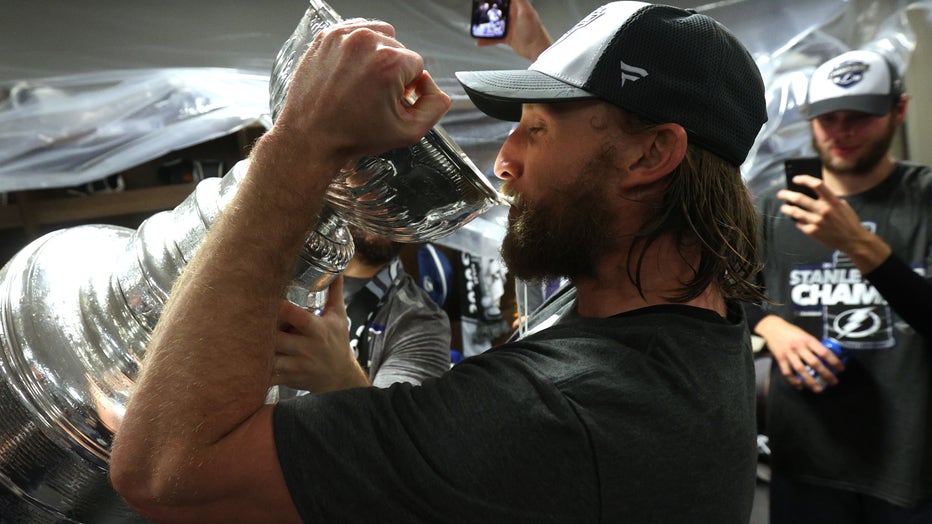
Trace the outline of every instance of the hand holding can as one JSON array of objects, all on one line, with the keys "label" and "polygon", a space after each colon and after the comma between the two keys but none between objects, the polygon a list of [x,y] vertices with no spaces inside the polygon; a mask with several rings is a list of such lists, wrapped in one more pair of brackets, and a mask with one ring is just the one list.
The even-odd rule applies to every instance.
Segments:
[{"label": "hand holding can", "polygon": [[[825,337],[820,342],[833,353],[843,364],[847,365],[850,355],[850,350],[841,345],[835,338]],[[826,388],[830,386],[820,374],[814,369],[807,364],[806,370],[819,386]],[[839,372],[833,369],[825,360],[820,359],[836,376]],[[801,380],[803,379],[797,375]]]}]

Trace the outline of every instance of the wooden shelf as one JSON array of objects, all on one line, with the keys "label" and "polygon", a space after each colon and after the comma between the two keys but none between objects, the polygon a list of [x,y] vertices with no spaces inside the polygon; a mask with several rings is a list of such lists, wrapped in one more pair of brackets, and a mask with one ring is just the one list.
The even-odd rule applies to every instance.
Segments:
[{"label": "wooden shelf", "polygon": [[174,208],[193,192],[195,183],[160,186],[107,193],[98,193],[85,196],[44,197],[40,192],[26,191],[16,193],[16,203],[12,205],[0,206],[0,230],[6,229],[23,228],[29,238],[33,238],[37,236],[41,226],[72,222],[91,221],[105,217],[151,212],[151,213]]},{"label": "wooden shelf", "polygon": [[218,173],[204,172],[204,177],[221,176],[238,161],[247,157],[253,144],[266,130],[256,123],[230,134],[174,151],[114,174],[122,178],[120,191],[108,192],[103,191],[82,195],[87,189],[87,184],[70,188],[37,188],[10,193],[10,204],[0,205],[0,260],[8,260],[24,246],[42,235],[57,229],[87,224],[109,224],[135,228],[144,220],[155,213],[174,208],[194,191],[195,183],[169,183],[160,172],[163,167],[180,160],[200,163],[204,166],[217,166]]}]

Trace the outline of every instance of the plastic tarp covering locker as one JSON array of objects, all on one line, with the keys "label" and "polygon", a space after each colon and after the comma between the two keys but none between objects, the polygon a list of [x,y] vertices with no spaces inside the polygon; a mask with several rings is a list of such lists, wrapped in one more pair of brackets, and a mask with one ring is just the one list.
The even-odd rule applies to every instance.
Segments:
[{"label": "plastic tarp covering locker", "polygon": [[[308,4],[298,1],[231,8],[222,2],[168,3],[162,7],[118,5],[111,0],[98,0],[78,6],[59,0],[37,7],[34,3],[14,2],[0,20],[0,39],[10,51],[0,69],[0,192],[74,186],[101,179],[176,150],[228,134],[250,124],[270,125],[268,83],[274,54],[293,29]],[[766,85],[769,119],[742,169],[753,193],[780,179],[781,159],[809,152],[808,126],[798,113],[808,73],[825,58],[854,47],[869,47],[883,51],[905,70],[915,43],[907,13],[929,14],[932,0],[913,1],[797,0],[734,0],[715,2],[666,2],[710,14],[732,30],[748,47],[762,71]],[[454,100],[454,107],[440,124],[489,178],[497,149],[510,129],[510,124],[491,120],[474,109],[452,75],[457,69],[526,68],[528,63],[503,46],[477,49],[468,34],[468,4],[455,0],[333,0],[330,5],[345,18],[357,16],[382,19],[394,24],[401,42],[424,55],[427,68]],[[494,209],[438,243],[480,255],[495,256],[503,231],[503,209]],[[590,1],[535,0],[533,4],[555,37],[602,2]],[[186,22],[171,39],[163,33],[174,19]],[[214,23],[202,23],[192,36],[192,21],[214,15]],[[42,31],[64,31],[66,21],[69,29],[54,40]],[[102,32],[103,17],[120,17]]]}]

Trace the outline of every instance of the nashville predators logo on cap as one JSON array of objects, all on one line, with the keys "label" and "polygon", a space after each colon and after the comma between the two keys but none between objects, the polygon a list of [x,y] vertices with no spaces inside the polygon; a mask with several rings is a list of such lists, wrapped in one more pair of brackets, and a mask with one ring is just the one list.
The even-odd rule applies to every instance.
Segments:
[{"label": "nashville predators logo on cap", "polygon": [[857,84],[863,79],[866,72],[870,67],[868,64],[858,61],[846,61],[834,68],[829,74],[829,78],[832,82],[841,87],[847,88]]}]

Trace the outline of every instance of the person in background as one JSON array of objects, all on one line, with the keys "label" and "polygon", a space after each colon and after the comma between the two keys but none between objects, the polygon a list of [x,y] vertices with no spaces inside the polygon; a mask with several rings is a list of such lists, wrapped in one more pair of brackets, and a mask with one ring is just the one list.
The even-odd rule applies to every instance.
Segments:
[{"label": "person in background", "polygon": [[499,39],[483,38],[475,39],[476,45],[481,47],[499,44],[505,44],[512,48],[517,54],[531,61],[536,60],[538,56],[552,44],[552,39],[540,19],[539,15],[528,0],[511,0],[508,16],[509,22],[509,29],[504,38]]},{"label": "person in background", "polygon": [[[815,197],[778,187],[758,197],[763,222],[764,284],[773,304],[748,307],[749,324],[764,339],[773,359],[766,424],[771,452],[771,523],[879,523],[932,522],[932,328],[932,283],[929,278],[932,252],[932,171],[927,167],[893,160],[889,146],[905,118],[908,101],[899,72],[884,56],[869,50],[854,50],[820,64],[810,78],[804,113],[811,122],[812,144],[822,164],[821,171],[797,176],[792,181],[815,191]],[[823,344],[843,346],[846,363]]]},{"label": "person in background", "polygon": [[[709,17],[684,9],[638,2],[613,2],[597,8],[525,70],[460,73],[459,78],[479,109],[520,123],[501,148],[494,170],[514,200],[503,245],[504,262],[521,278],[567,276],[578,290],[572,316],[531,336],[464,360],[438,378],[386,388],[353,387],[362,371],[348,347],[342,278],[335,281],[320,316],[280,301],[308,226],[294,217],[317,216],[327,186],[342,166],[358,157],[414,143],[439,121],[452,103],[424,70],[423,58],[396,42],[393,27],[381,21],[351,20],[321,30],[301,61],[280,117],[254,148],[248,174],[174,288],[155,332],[112,450],[110,476],[115,488],[138,512],[154,520],[382,522],[748,522],[755,484],[756,438],[752,352],[741,302],[762,298],[757,287],[756,216],[739,169],[766,118],[763,82],[752,57],[731,33]],[[292,333],[276,330],[282,325],[316,340],[322,364],[330,368],[313,394],[265,405],[266,385],[274,379],[274,348]],[[413,106],[403,102],[408,91],[416,94]]]},{"label": "person in background", "polygon": [[[349,321],[350,345],[359,364],[368,376],[368,382],[377,387],[386,387],[397,382],[419,384],[428,378],[438,376],[450,368],[451,327],[446,314],[404,269],[398,255],[403,245],[351,225],[349,229],[355,246],[355,252],[344,272],[344,297]],[[282,385],[279,398],[294,396],[297,390],[308,391],[306,373],[313,373],[316,340],[289,336],[288,344],[277,348],[275,367],[279,372],[273,382]]]}]

